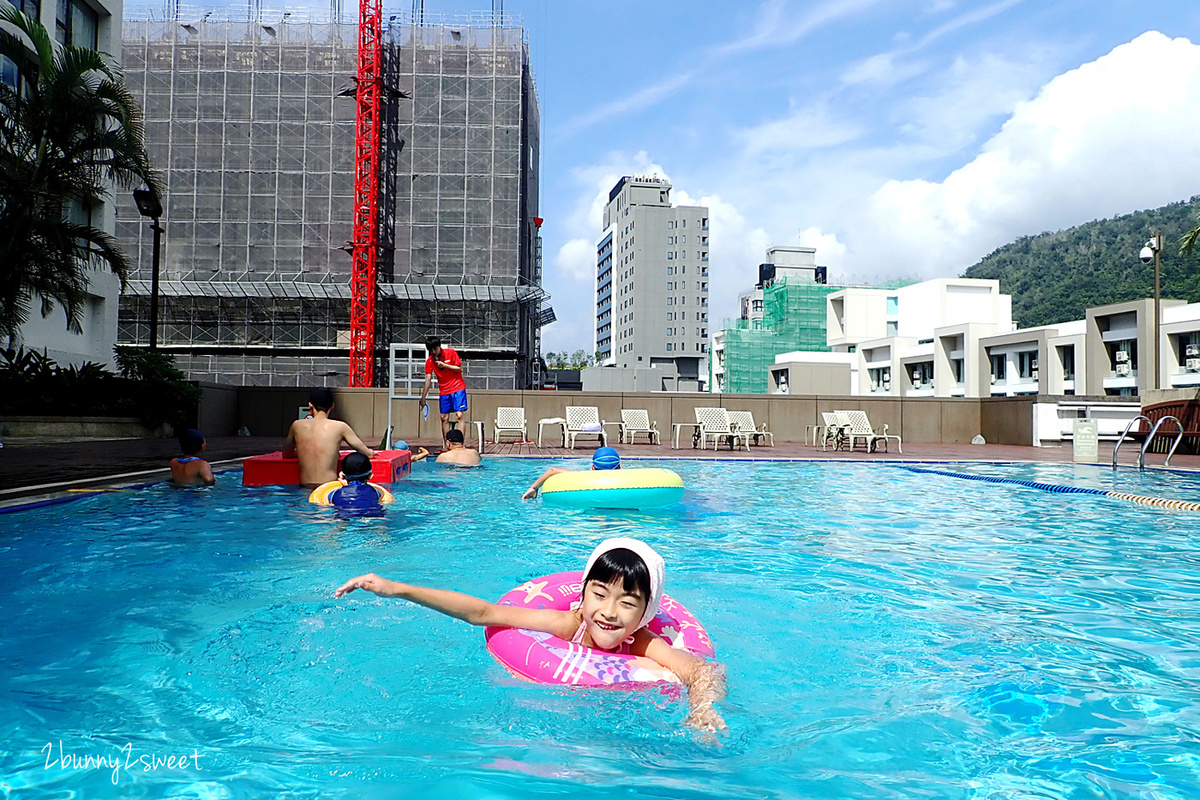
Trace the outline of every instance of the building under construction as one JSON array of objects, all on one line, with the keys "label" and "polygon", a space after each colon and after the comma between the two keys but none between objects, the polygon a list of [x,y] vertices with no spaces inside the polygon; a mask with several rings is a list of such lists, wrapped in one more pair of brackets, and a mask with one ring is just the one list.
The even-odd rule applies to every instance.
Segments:
[{"label": "building under construction", "polygon": [[[192,379],[251,385],[344,384],[348,370],[356,103],[357,25],[287,19],[219,20],[212,16],[124,22],[123,60],[127,84],[145,111],[147,149],[164,178],[158,343]],[[385,13],[379,201],[379,249],[375,381],[385,385],[388,345],[438,337],[461,352],[471,388],[523,388],[537,382],[539,327],[554,318],[541,284],[538,227],[539,112],[525,32],[500,16],[402,19]],[[120,198],[117,235],[138,266],[121,301],[119,339],[122,344],[148,345],[153,248],[151,227],[128,198]]]}]

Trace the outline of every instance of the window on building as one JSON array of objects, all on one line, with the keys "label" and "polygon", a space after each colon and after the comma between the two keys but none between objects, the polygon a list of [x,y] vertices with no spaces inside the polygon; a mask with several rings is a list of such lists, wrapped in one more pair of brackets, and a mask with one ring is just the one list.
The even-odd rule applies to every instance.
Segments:
[{"label": "window on building", "polygon": [[1019,375],[1022,380],[1031,380],[1036,381],[1038,377],[1037,351],[1023,351],[1018,353],[1018,363]]},{"label": "window on building", "polygon": [[898,296],[888,296],[886,299],[886,312],[888,316],[894,316],[898,314]]},{"label": "window on building", "polygon": [[667,251],[667,252],[666,256],[667,260],[672,260],[674,259],[674,255],[673,251]]},{"label": "window on building", "polygon": [[1200,333],[1183,333],[1178,336],[1178,345],[1177,354],[1178,366],[1182,372],[1200,372]]},{"label": "window on building", "polygon": [[687,242],[687,236],[683,234],[680,238],[680,242],[684,244],[688,243]]},{"label": "window on building", "polygon": [[1121,340],[1113,344],[1107,345],[1110,349],[1110,358],[1114,367],[1113,371],[1116,377],[1134,377],[1138,368],[1138,362],[1137,341],[1131,340]]},{"label": "window on building", "polygon": [[910,374],[913,389],[923,389],[932,388],[933,384],[933,362],[920,362],[907,365],[907,368]]},{"label": "window on building", "polygon": [[669,352],[673,351],[673,345],[671,342],[667,342],[669,343],[666,343],[666,350]]},{"label": "window on building", "polygon": [[686,227],[686,219],[682,220],[681,219],[680,223],[682,227]]},{"label": "window on building", "polygon": [[1062,365],[1062,376],[1064,381],[1075,381],[1075,349],[1073,345],[1066,346],[1061,346],[1057,348],[1060,361]]},{"label": "window on building", "polygon": [[886,321],[885,327],[886,331],[886,337],[896,337],[898,334],[898,322],[894,320]]},{"label": "window on building", "polygon": [[992,383],[1002,383],[1006,380],[1007,354],[1002,353],[989,356],[991,372]]},{"label": "window on building", "polygon": [[55,35],[60,44],[96,49],[98,45],[99,16],[97,12],[81,0],[58,0]]},{"label": "window on building", "polygon": [[680,272],[684,274],[686,274],[686,265],[684,265],[680,267]]}]

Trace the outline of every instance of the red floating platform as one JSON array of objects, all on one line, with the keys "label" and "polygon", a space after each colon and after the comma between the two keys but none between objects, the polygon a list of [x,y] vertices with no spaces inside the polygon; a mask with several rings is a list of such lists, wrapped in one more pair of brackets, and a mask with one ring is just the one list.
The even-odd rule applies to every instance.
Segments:
[{"label": "red floating platform", "polygon": [[[281,485],[299,485],[299,467],[296,458],[285,458],[281,450],[271,453],[247,458],[243,460],[243,485],[252,486]],[[394,483],[408,476],[411,469],[411,452],[407,450],[382,450],[376,452],[371,461],[373,470],[371,481],[375,483],[384,484]]]}]

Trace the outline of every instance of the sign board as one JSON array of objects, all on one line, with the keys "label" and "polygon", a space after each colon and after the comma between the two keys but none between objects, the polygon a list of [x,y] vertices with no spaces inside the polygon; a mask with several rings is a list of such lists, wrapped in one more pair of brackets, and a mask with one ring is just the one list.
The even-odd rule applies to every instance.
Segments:
[{"label": "sign board", "polygon": [[1077,463],[1095,463],[1099,462],[1098,451],[1098,425],[1096,421],[1091,419],[1076,419],[1073,423],[1073,460]]}]

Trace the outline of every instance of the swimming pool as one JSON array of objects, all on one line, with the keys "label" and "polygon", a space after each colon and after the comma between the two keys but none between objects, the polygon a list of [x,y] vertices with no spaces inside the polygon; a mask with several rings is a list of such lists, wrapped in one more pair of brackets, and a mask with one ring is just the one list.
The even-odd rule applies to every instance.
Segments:
[{"label": "swimming pool", "polygon": [[[475,472],[419,465],[384,519],[341,520],[287,489],[244,489],[227,473],[214,490],[178,490],[160,485],[0,516],[0,605],[6,617],[0,644],[0,791],[22,797],[539,797],[558,796],[932,798],[1196,797],[1200,782],[1200,515],[1143,508],[1118,501],[909,472],[886,464],[821,463],[643,462],[678,470],[689,487],[681,505],[652,512],[568,512],[517,499],[547,462],[491,460]],[[681,728],[684,706],[657,692],[578,691],[518,683],[487,655],[481,630],[408,604],[363,595],[333,600],[333,588],[362,571],[494,598],[531,576],[580,566],[596,541],[615,534],[642,537],[667,558],[667,588],[705,623],[729,675],[728,734],[715,744]],[[938,468],[1115,489],[1200,500],[1197,476],[1082,467],[955,465]]]}]

